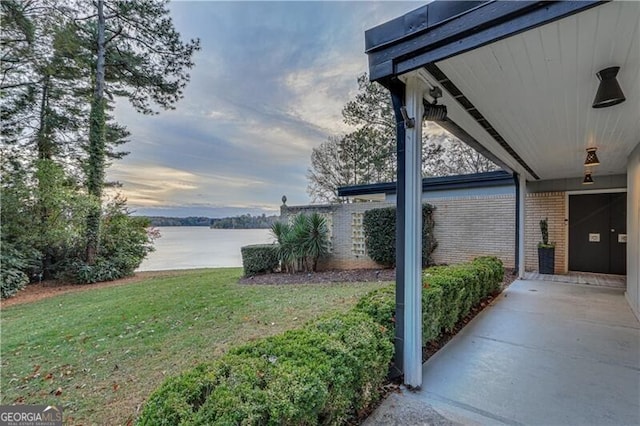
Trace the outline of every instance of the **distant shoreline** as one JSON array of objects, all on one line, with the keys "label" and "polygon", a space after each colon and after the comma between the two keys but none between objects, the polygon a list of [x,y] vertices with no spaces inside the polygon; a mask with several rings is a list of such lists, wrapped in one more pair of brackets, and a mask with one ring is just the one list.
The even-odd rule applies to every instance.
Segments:
[{"label": "distant shoreline", "polygon": [[183,226],[194,227],[208,227],[214,229],[270,229],[273,224],[281,218],[277,215],[267,216],[264,214],[260,216],[252,216],[248,214],[239,216],[220,218],[198,217],[175,217],[153,216],[145,216],[150,222],[151,226],[158,227],[178,227]]}]

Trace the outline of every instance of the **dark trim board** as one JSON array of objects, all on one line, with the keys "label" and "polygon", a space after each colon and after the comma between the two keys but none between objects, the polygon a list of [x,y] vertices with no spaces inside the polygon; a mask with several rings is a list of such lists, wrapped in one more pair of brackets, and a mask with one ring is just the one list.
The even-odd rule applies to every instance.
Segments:
[{"label": "dark trim board", "polygon": [[396,292],[395,296],[396,316],[400,320],[396,322],[395,332],[393,368],[391,370],[391,377],[401,376],[404,372],[404,352],[405,332],[404,317],[405,307],[404,303],[405,295],[405,278],[404,269],[401,265],[405,264],[405,205],[406,163],[405,159],[406,129],[404,119],[400,109],[405,105],[406,85],[395,78],[389,86],[396,123],[396,156],[397,160],[396,179],[396,190],[398,194],[396,201],[396,266]]},{"label": "dark trim board", "polygon": [[436,1],[365,32],[365,40],[366,52],[369,57],[369,69],[371,81],[376,81],[398,76],[405,73],[465,52],[513,35],[563,18],[604,3],[603,1],[586,0],[582,1],[490,1],[482,2],[474,1],[452,2]]},{"label": "dark trim board", "polygon": [[[461,189],[493,187],[502,186],[512,186],[514,183],[512,174],[505,171],[490,172],[449,176],[424,178],[422,184],[422,192],[449,190]],[[349,186],[338,188],[338,195],[345,197],[376,194],[398,194],[396,182],[381,183]]]}]

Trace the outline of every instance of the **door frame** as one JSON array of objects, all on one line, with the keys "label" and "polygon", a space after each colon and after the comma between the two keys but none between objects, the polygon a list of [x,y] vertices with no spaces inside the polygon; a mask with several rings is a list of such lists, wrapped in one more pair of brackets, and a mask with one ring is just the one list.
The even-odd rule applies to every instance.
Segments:
[{"label": "door frame", "polygon": [[566,242],[564,250],[564,262],[563,269],[567,274],[569,271],[569,247],[570,243],[569,236],[569,217],[570,213],[569,208],[569,195],[578,195],[599,194],[606,193],[610,194],[617,193],[628,193],[627,188],[612,188],[610,189],[579,190],[565,191],[565,208],[566,216],[564,219],[565,226],[564,227],[564,238]]}]

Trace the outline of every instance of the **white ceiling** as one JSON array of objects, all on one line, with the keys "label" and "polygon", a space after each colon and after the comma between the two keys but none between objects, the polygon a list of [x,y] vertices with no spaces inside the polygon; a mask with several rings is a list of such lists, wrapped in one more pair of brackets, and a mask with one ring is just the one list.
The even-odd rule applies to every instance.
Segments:
[{"label": "white ceiling", "polygon": [[[601,164],[594,168],[594,176],[626,173],[627,157],[640,140],[640,2],[614,1],[437,63],[438,66],[487,119],[522,158],[543,180],[550,179],[579,177],[583,176],[586,147],[596,146]],[[441,103],[448,105],[449,117],[515,170],[524,174],[524,170],[447,93]],[[591,107],[598,86],[597,71],[612,66],[621,66],[618,79],[627,101],[609,108],[595,109]]]}]

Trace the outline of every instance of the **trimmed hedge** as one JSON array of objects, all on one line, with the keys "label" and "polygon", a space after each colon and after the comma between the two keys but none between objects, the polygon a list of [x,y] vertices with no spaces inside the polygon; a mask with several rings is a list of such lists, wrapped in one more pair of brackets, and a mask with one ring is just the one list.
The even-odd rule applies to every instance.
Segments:
[{"label": "trimmed hedge", "polygon": [[251,245],[242,247],[241,250],[244,274],[246,276],[252,276],[257,274],[273,272],[278,269],[279,265],[278,250],[278,246],[274,244],[264,244],[260,245]]},{"label": "trimmed hedge", "polygon": [[[433,267],[424,271],[422,297],[423,313],[422,336],[423,344],[436,339],[444,332],[451,332],[458,321],[468,314],[471,309],[482,301],[486,297],[498,291],[504,276],[504,270],[502,262],[497,257],[479,257],[468,263],[443,267],[444,266]],[[374,291],[363,297],[356,306],[356,310],[368,314],[387,329],[386,334],[390,341],[394,341],[395,313],[395,287],[391,286]]]},{"label": "trimmed hedge", "polygon": [[[372,292],[362,298],[351,312],[331,315],[305,325],[302,329],[289,331],[235,348],[214,362],[202,364],[178,376],[169,378],[149,397],[137,421],[137,425],[318,425],[346,424],[379,398],[379,389],[386,379],[393,352],[395,317],[395,288],[387,287]],[[445,330],[450,330],[470,304],[475,305],[485,296],[498,290],[503,276],[502,262],[496,258],[483,257],[462,265],[431,268],[423,276],[423,344],[435,339]]]},{"label": "trimmed hedge", "polygon": [[[396,235],[395,227],[396,219],[396,207],[388,207],[386,208],[379,208],[366,211],[363,218],[363,225],[365,236],[365,243],[367,248],[367,252],[370,258],[381,265],[391,267],[395,265],[395,257]],[[423,204],[422,209],[422,244],[423,248],[422,255],[422,264],[423,268],[427,267],[433,264],[432,255],[437,247],[437,242],[433,234],[433,229],[435,225],[433,214],[435,207],[429,204]]]},{"label": "trimmed hedge", "polygon": [[369,316],[357,311],[344,314],[333,315],[309,324],[302,329],[287,332],[236,348],[213,363],[201,365],[176,377],[170,378],[150,396],[138,420],[139,425],[175,425],[260,424],[287,425],[342,424],[379,398],[378,389],[385,380],[393,350],[391,342],[385,338],[384,329]]}]

